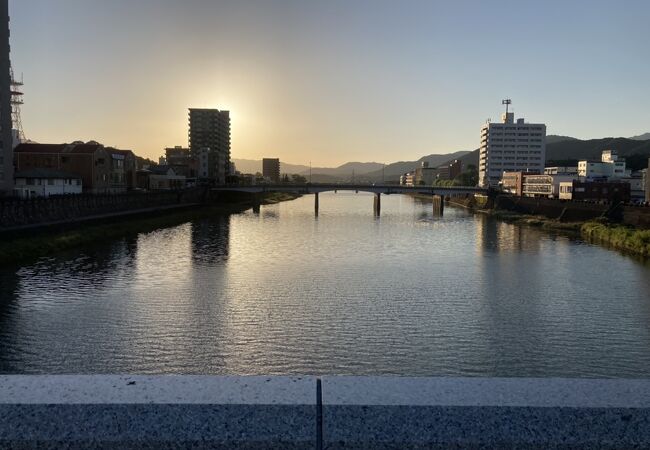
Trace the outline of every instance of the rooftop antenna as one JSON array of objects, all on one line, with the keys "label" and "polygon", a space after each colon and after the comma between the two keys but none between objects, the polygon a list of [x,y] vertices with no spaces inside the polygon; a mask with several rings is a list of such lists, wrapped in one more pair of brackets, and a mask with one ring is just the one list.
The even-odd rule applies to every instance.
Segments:
[{"label": "rooftop antenna", "polygon": [[512,100],[510,99],[504,99],[506,100],[502,100],[502,105],[506,105],[506,114],[510,113],[509,112],[509,107],[512,103]]}]

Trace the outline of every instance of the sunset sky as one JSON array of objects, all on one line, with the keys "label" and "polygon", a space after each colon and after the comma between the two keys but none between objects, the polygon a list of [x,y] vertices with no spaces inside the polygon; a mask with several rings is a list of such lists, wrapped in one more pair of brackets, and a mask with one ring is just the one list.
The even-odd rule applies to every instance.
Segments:
[{"label": "sunset sky", "polygon": [[141,156],[157,158],[166,146],[187,145],[187,107],[212,107],[232,111],[232,158],[280,157],[284,162],[334,166],[349,161],[390,162],[479,147],[479,128],[487,118],[499,118],[502,98],[512,98],[516,115],[547,123],[549,133],[588,138],[635,135],[650,131],[650,4],[647,0],[482,1],[284,0],[249,1],[183,0],[10,0],[12,59],[15,71],[25,75],[23,122],[27,137],[45,144],[95,139],[105,144],[132,149]]}]

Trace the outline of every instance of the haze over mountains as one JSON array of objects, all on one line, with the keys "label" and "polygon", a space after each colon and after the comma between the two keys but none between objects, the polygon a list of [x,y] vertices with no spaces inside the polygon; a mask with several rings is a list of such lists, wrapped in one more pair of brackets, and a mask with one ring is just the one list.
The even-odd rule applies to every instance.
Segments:
[{"label": "haze over mountains", "polygon": [[[647,160],[650,156],[650,132],[628,138],[617,138],[609,137],[598,139],[583,140],[568,136],[551,135],[547,136],[547,165],[556,164],[560,165],[577,163],[579,159],[590,159],[599,160],[603,150],[610,149],[617,150],[620,156],[627,158],[629,167],[636,171],[647,166]],[[471,164],[477,166],[479,154],[478,150],[469,151],[465,150],[444,154],[431,154],[414,161],[400,161],[385,165],[374,162],[350,162],[334,168],[326,168],[312,167],[311,172],[313,182],[337,182],[354,180],[360,182],[396,182],[400,176],[421,166],[422,162],[427,161],[431,167],[436,167],[457,159],[461,160],[465,168]],[[238,170],[244,173],[251,173],[262,172],[262,160],[255,160],[233,159]],[[299,174],[307,177],[310,173],[309,166],[290,164],[281,161],[281,173]]]}]

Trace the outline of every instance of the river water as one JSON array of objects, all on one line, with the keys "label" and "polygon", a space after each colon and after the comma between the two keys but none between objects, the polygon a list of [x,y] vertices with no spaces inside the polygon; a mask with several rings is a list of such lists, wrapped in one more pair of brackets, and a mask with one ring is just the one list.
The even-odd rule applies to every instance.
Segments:
[{"label": "river water", "polygon": [[0,373],[283,374],[330,374],[431,376],[650,377],[650,266],[630,257],[573,238],[506,223],[448,207],[443,218],[434,217],[431,205],[405,196],[382,196],[382,217],[374,218],[370,194],[331,193],[320,195],[320,217],[315,217],[312,196],[234,215],[202,220],[57,255],[19,268],[0,269]]}]

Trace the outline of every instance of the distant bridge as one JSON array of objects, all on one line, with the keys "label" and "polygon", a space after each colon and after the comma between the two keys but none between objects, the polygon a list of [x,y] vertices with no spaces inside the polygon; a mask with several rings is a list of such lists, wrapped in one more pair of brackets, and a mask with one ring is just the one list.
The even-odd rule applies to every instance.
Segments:
[{"label": "distant bridge", "polygon": [[315,195],[315,211],[318,215],[319,207],[319,193],[333,191],[349,191],[374,193],[374,212],[379,215],[381,208],[381,194],[389,195],[394,194],[414,194],[431,195],[434,200],[434,211],[442,215],[444,208],[444,198],[448,196],[454,196],[470,194],[488,194],[488,189],[484,188],[464,186],[445,187],[433,186],[372,185],[368,184],[284,184],[276,185],[264,184],[247,186],[235,185],[214,187],[211,191],[236,192],[245,192],[253,194],[276,192],[288,192]]}]

